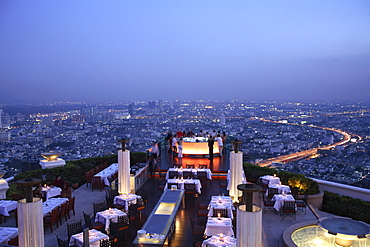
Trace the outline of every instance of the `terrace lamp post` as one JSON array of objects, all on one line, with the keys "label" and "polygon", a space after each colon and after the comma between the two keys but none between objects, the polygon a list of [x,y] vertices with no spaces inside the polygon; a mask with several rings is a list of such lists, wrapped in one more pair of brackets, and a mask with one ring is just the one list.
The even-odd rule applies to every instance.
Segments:
[{"label": "terrace lamp post", "polygon": [[20,180],[16,181],[17,184],[25,187],[26,191],[26,198],[19,200],[17,204],[18,216],[18,225],[19,247],[37,247],[44,246],[44,232],[43,217],[42,198],[33,198],[33,193],[32,186],[40,183],[42,181],[40,179],[32,178],[27,178]]},{"label": "terrace lamp post", "polygon": [[130,140],[126,139],[120,139],[122,140],[118,140],[122,145],[122,150],[118,150],[118,190],[119,194],[129,193],[131,192],[130,179],[130,151],[126,149],[126,143]]},{"label": "terrace lamp post", "polygon": [[248,183],[246,184],[241,184],[237,186],[238,190],[242,192],[242,197],[241,204],[237,209],[237,223],[236,227],[237,235],[237,247],[249,247],[262,246],[262,212],[261,207],[254,204],[253,201],[254,193],[259,193],[263,189],[259,186],[253,183]]},{"label": "terrace lamp post", "polygon": [[240,145],[242,142],[237,140],[233,142],[234,151],[231,151],[230,156],[230,178],[228,187],[229,193],[229,194],[232,198],[233,202],[238,202],[240,195],[241,197],[241,192],[237,188],[238,185],[243,183],[243,154],[240,150]]}]

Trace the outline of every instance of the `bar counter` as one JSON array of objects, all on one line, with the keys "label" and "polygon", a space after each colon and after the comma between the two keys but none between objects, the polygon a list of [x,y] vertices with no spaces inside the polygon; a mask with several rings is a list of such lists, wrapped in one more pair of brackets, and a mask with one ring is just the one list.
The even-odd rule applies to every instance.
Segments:
[{"label": "bar counter", "polygon": [[137,235],[132,244],[135,246],[168,246],[172,233],[174,229],[175,219],[177,212],[182,202],[184,195],[184,190],[166,190],[162,195],[151,213],[141,229],[142,230],[146,231],[146,237],[139,238]]}]

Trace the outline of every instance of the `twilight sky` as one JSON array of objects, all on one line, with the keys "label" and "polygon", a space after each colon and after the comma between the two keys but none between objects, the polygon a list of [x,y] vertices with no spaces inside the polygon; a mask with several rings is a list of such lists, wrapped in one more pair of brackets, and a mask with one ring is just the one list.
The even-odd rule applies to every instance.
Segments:
[{"label": "twilight sky", "polygon": [[235,0],[228,1],[210,0],[182,1],[144,0],[136,1],[114,0],[65,0],[61,1],[29,0],[0,0],[0,102],[36,102],[110,100],[171,100],[176,99],[195,100],[221,99],[318,101],[329,100],[370,100],[370,0],[313,0],[305,1],[289,0],[255,1]]}]

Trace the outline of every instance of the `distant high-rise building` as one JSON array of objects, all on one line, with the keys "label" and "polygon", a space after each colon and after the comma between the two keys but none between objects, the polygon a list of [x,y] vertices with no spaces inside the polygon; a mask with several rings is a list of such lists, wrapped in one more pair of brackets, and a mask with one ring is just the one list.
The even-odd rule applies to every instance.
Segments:
[{"label": "distant high-rise building", "polygon": [[44,145],[47,146],[53,143],[53,137],[51,136],[47,136],[49,137],[44,137]]},{"label": "distant high-rise building", "polygon": [[42,117],[41,120],[41,124],[46,127],[50,127],[54,125],[53,118],[52,116],[45,116],[47,117]]},{"label": "distant high-rise building", "polygon": [[152,109],[156,108],[157,104],[157,102],[155,101],[149,101],[148,104],[148,108],[151,109]]},{"label": "distant high-rise building", "polygon": [[0,109],[0,128],[5,128],[10,127],[10,118],[9,114],[8,114],[2,111],[4,110]]},{"label": "distant high-rise building", "polygon": [[226,123],[225,115],[226,114],[222,113],[221,112],[220,121],[221,126],[224,126]]},{"label": "distant high-rise building", "polygon": [[129,114],[132,116],[134,116],[134,104],[129,104],[128,109]]},{"label": "distant high-rise building", "polygon": [[0,142],[3,142],[10,141],[11,137],[11,136],[10,132],[0,132]]}]

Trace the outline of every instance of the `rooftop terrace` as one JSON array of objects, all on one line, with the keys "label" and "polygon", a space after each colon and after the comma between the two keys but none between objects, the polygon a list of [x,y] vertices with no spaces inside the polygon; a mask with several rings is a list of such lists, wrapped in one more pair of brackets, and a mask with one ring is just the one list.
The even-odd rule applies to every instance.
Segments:
[{"label": "rooftop terrace", "polygon": [[[161,171],[156,173],[154,177],[148,179],[136,194],[142,195],[148,198],[146,210],[144,210],[141,217],[131,223],[128,233],[125,237],[118,242],[116,246],[133,246],[132,243],[136,235],[137,230],[141,229],[148,216],[164,191],[158,188],[165,175],[165,171],[176,164],[184,164],[188,163],[203,164],[208,164],[213,172],[213,176],[206,186],[203,186],[201,194],[196,198],[187,195],[185,199],[185,207],[181,206],[176,216],[176,229],[172,237],[170,246],[193,246],[194,235],[191,220],[197,218],[197,203],[200,201],[210,201],[211,196],[223,193],[227,193],[221,182],[225,177],[226,173],[229,168],[229,156],[215,157],[212,165],[207,158],[193,158],[185,157],[181,160],[170,154],[162,153],[162,157],[158,165]],[[72,215],[68,221],[63,220],[63,224],[56,229],[51,233],[49,228],[45,228],[45,247],[53,247],[57,246],[56,236],[63,239],[67,239],[67,223],[83,220],[83,212],[93,214],[93,203],[105,201],[105,191],[96,190],[92,191],[90,187],[83,185],[72,192],[76,199],[76,215]],[[307,210],[307,214],[298,211],[295,219],[288,217],[283,220],[281,216],[270,210],[263,214],[263,239],[265,247],[279,247],[284,246],[282,238],[284,231],[291,226],[298,223],[317,220],[317,218],[311,210]],[[7,218],[6,224],[4,221],[0,226],[15,226],[14,214]],[[254,200],[257,205],[263,204],[259,196],[255,195]],[[314,211],[321,216],[329,216],[327,213],[318,210]],[[199,225],[202,225],[202,221],[198,220]]]}]

